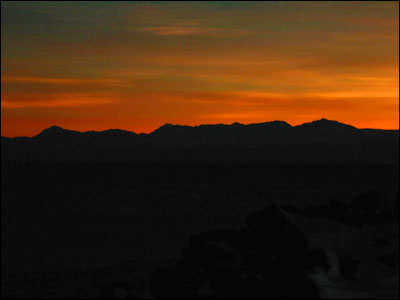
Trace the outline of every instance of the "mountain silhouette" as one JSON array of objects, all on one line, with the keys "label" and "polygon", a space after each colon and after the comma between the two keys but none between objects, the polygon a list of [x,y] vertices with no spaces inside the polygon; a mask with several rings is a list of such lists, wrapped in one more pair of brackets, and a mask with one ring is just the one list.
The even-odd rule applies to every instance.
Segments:
[{"label": "mountain silhouette", "polygon": [[83,132],[64,129],[58,126],[51,126],[32,138],[22,137],[12,138],[2,137],[1,141],[2,161],[75,161],[112,162],[119,161],[142,162],[210,162],[297,163],[398,163],[399,143],[399,130],[361,129],[332,120],[322,119],[296,126],[292,126],[284,121],[277,121],[245,125],[241,123],[191,126],[166,124],[148,134],[137,134],[133,132],[117,129]]},{"label": "mountain silhouette", "polygon": [[62,135],[66,133],[77,133],[76,131],[66,130],[58,126],[54,125],[42,131],[38,136],[51,136]]}]

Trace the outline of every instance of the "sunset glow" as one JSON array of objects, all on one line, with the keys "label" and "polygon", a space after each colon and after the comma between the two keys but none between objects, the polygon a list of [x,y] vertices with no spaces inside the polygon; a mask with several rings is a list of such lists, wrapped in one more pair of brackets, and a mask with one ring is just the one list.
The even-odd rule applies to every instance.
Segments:
[{"label": "sunset glow", "polygon": [[165,123],[190,125],[240,122],[245,124],[279,120],[283,120],[293,125],[324,118],[336,120],[362,128],[399,129],[399,2],[269,2],[1,2],[1,135],[6,136],[31,136],[54,124],[65,128],[82,131],[121,128],[139,133],[152,131]]}]

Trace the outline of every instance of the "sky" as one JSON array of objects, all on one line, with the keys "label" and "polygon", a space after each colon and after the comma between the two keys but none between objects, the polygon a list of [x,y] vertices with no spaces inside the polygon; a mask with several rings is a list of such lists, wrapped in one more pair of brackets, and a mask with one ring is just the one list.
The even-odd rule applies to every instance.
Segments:
[{"label": "sky", "polygon": [[382,1],[340,2],[273,2],[118,2],[39,2],[1,1],[1,136],[32,136],[52,125],[82,131],[117,128],[138,132],[150,132],[166,123],[191,125],[241,122],[245,124],[282,120],[294,125],[323,118],[331,119],[363,128],[399,129],[399,3]]}]

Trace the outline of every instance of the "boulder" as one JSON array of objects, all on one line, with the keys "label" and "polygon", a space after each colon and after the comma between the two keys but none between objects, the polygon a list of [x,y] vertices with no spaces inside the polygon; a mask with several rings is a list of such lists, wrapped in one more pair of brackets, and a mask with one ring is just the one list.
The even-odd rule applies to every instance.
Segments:
[{"label": "boulder", "polygon": [[275,206],[271,206],[260,211],[252,214],[247,219],[247,226],[249,230],[253,246],[257,248],[259,252],[272,257],[293,257],[293,255],[298,256],[309,250],[307,239],[300,229],[290,220],[288,216]]},{"label": "boulder", "polygon": [[164,268],[160,268],[152,273],[150,280],[150,292],[155,298],[160,299],[172,299],[177,297],[178,293],[177,291],[179,286],[179,282],[174,269]]},{"label": "boulder", "polygon": [[366,193],[361,194],[354,198],[350,206],[351,209],[360,211],[368,215],[374,215],[379,214],[383,212],[388,212],[393,209],[392,202],[388,196],[384,192],[374,190]]}]

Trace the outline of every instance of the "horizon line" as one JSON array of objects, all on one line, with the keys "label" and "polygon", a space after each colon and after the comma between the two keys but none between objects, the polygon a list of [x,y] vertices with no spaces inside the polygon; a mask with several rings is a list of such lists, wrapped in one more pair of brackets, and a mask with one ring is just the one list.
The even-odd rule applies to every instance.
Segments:
[{"label": "horizon line", "polygon": [[231,126],[235,124],[247,126],[252,125],[269,123],[280,122],[285,123],[292,127],[295,127],[320,121],[324,121],[336,122],[345,125],[353,127],[360,130],[378,130],[395,131],[399,131],[399,129],[393,129],[371,128],[370,127],[364,128],[360,128],[350,124],[340,122],[340,121],[323,118],[313,120],[309,122],[299,123],[301,124],[294,125],[282,120],[276,120],[254,123],[246,123],[234,122],[230,124],[219,123],[207,124],[191,125],[179,124],[165,123],[159,126],[153,130],[148,132],[137,132],[129,130],[118,128],[111,128],[103,130],[91,130],[83,131],[68,129],[54,124],[50,126],[45,128],[38,133],[34,135],[30,136],[5,136],[1,135],[0,137],[13,139],[14,138],[32,138],[38,135],[44,131],[48,129],[53,127],[57,127],[67,131],[71,131],[80,133],[99,132],[103,132],[113,130],[117,130],[124,131],[140,135],[141,134],[150,134],[154,132],[160,128],[166,125],[176,126],[189,127],[212,126],[220,125]]}]

